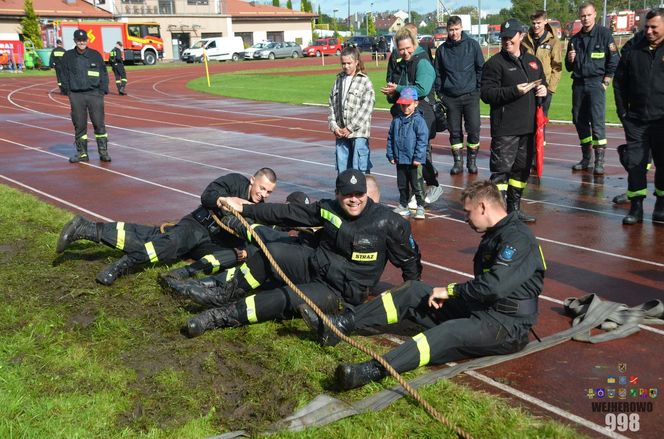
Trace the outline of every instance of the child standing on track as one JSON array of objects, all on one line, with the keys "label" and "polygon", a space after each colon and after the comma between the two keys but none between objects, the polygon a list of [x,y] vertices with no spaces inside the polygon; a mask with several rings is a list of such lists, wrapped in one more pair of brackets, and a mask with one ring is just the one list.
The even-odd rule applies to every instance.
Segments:
[{"label": "child standing on track", "polygon": [[411,196],[411,189],[415,196],[417,206],[414,217],[416,219],[425,219],[424,202],[424,183],[422,173],[422,164],[426,159],[426,152],[428,140],[428,127],[421,111],[418,107],[418,97],[416,89],[412,87],[406,87],[401,92],[397,102],[401,108],[401,113],[394,118],[391,124],[387,140],[387,159],[397,167],[397,182],[400,195],[399,206],[393,210],[406,218],[412,214],[407,206]]}]

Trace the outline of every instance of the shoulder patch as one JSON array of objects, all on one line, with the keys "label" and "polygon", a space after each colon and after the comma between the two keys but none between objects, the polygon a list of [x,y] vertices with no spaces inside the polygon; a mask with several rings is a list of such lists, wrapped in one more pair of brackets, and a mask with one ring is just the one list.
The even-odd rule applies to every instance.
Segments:
[{"label": "shoulder patch", "polygon": [[501,251],[499,255],[500,259],[507,262],[512,260],[517,252],[515,248],[508,245],[506,245]]},{"label": "shoulder patch", "polygon": [[410,234],[408,238],[409,244],[411,248],[411,249],[415,250],[417,247],[417,245],[412,234]]},{"label": "shoulder patch", "polygon": [[537,62],[533,61],[532,61],[528,63],[531,68],[531,69],[535,70],[539,70],[539,68]]},{"label": "shoulder patch", "polygon": [[612,52],[617,52],[617,48],[615,43],[610,43],[609,46],[609,50]]}]

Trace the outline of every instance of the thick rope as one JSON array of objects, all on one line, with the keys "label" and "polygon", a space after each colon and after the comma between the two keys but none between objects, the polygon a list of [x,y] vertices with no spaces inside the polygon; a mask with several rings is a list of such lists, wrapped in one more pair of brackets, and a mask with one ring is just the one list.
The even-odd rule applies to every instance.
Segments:
[{"label": "thick rope", "polygon": [[[258,234],[254,234],[249,224],[242,216],[242,215],[229,205],[224,203],[224,207],[228,210],[244,225],[266,257],[274,269],[280,277],[316,314],[333,333],[342,340],[371,357],[383,366],[388,373],[397,380],[397,381],[418,403],[422,405],[431,416],[453,431],[460,437],[466,439],[472,439],[471,435],[459,427],[453,424],[425,400],[419,394],[384,358],[346,335],[337,328],[314,302],[299,289],[287,276],[281,269],[270,253],[266,246]],[[217,217],[213,215],[214,220],[225,230],[226,229]]]}]

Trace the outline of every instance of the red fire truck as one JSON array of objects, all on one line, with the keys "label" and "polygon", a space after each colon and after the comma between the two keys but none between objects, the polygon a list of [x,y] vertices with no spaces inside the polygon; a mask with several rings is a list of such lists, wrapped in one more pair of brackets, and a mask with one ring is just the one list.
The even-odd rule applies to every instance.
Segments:
[{"label": "red fire truck", "polygon": [[635,27],[635,12],[630,10],[624,10],[614,13],[607,14],[607,23],[610,23],[610,28],[613,32],[614,35],[626,35],[630,34],[634,31]]},{"label": "red fire truck", "polygon": [[42,33],[47,46],[54,46],[56,37],[62,39],[65,49],[70,49],[74,47],[73,35],[74,31],[80,28],[86,31],[88,36],[88,46],[102,53],[104,59],[108,61],[109,53],[114,47],[117,41],[122,41],[125,61],[132,62],[142,62],[147,65],[153,65],[157,63],[158,59],[163,58],[163,40],[160,35],[160,27],[158,23],[152,22],[134,23],[112,22],[77,22],[55,21],[45,26]]}]

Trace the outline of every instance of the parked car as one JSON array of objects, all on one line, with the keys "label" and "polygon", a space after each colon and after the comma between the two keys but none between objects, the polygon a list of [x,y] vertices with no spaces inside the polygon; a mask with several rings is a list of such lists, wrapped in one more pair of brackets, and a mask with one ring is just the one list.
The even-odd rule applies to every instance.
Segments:
[{"label": "parked car", "polygon": [[191,47],[182,52],[181,59],[188,63],[201,62],[204,49],[209,61],[215,60],[220,61],[227,60],[238,61],[244,49],[243,41],[241,37],[215,37],[211,38],[202,39],[197,42]]},{"label": "parked car", "polygon": [[300,46],[293,42],[271,42],[264,47],[255,51],[253,57],[255,59],[268,59],[272,60],[276,58],[289,58],[287,57],[297,58],[302,56],[302,50]]},{"label": "parked car", "polygon": [[342,46],[341,41],[337,38],[323,38],[315,40],[311,45],[304,48],[302,52],[303,56],[314,56],[319,57],[323,55],[334,55],[338,56],[341,54]]},{"label": "parked car", "polygon": [[271,42],[267,41],[262,41],[256,43],[250,47],[245,49],[243,53],[243,58],[247,60],[249,60],[254,59],[254,55],[255,51],[263,48],[269,44]]},{"label": "parked car", "polygon": [[488,38],[489,44],[492,44],[497,45],[501,44],[500,32],[498,31],[493,31],[495,32],[490,32]]},{"label": "parked car", "polygon": [[436,45],[433,36],[429,35],[424,35],[419,38],[419,43],[421,46],[429,48],[430,51],[435,51],[436,49]]},{"label": "parked car", "polygon": [[343,47],[350,46],[354,46],[358,48],[360,52],[365,51],[369,52],[373,49],[376,42],[376,38],[372,36],[359,36],[357,35],[352,37],[345,42],[344,41]]}]

